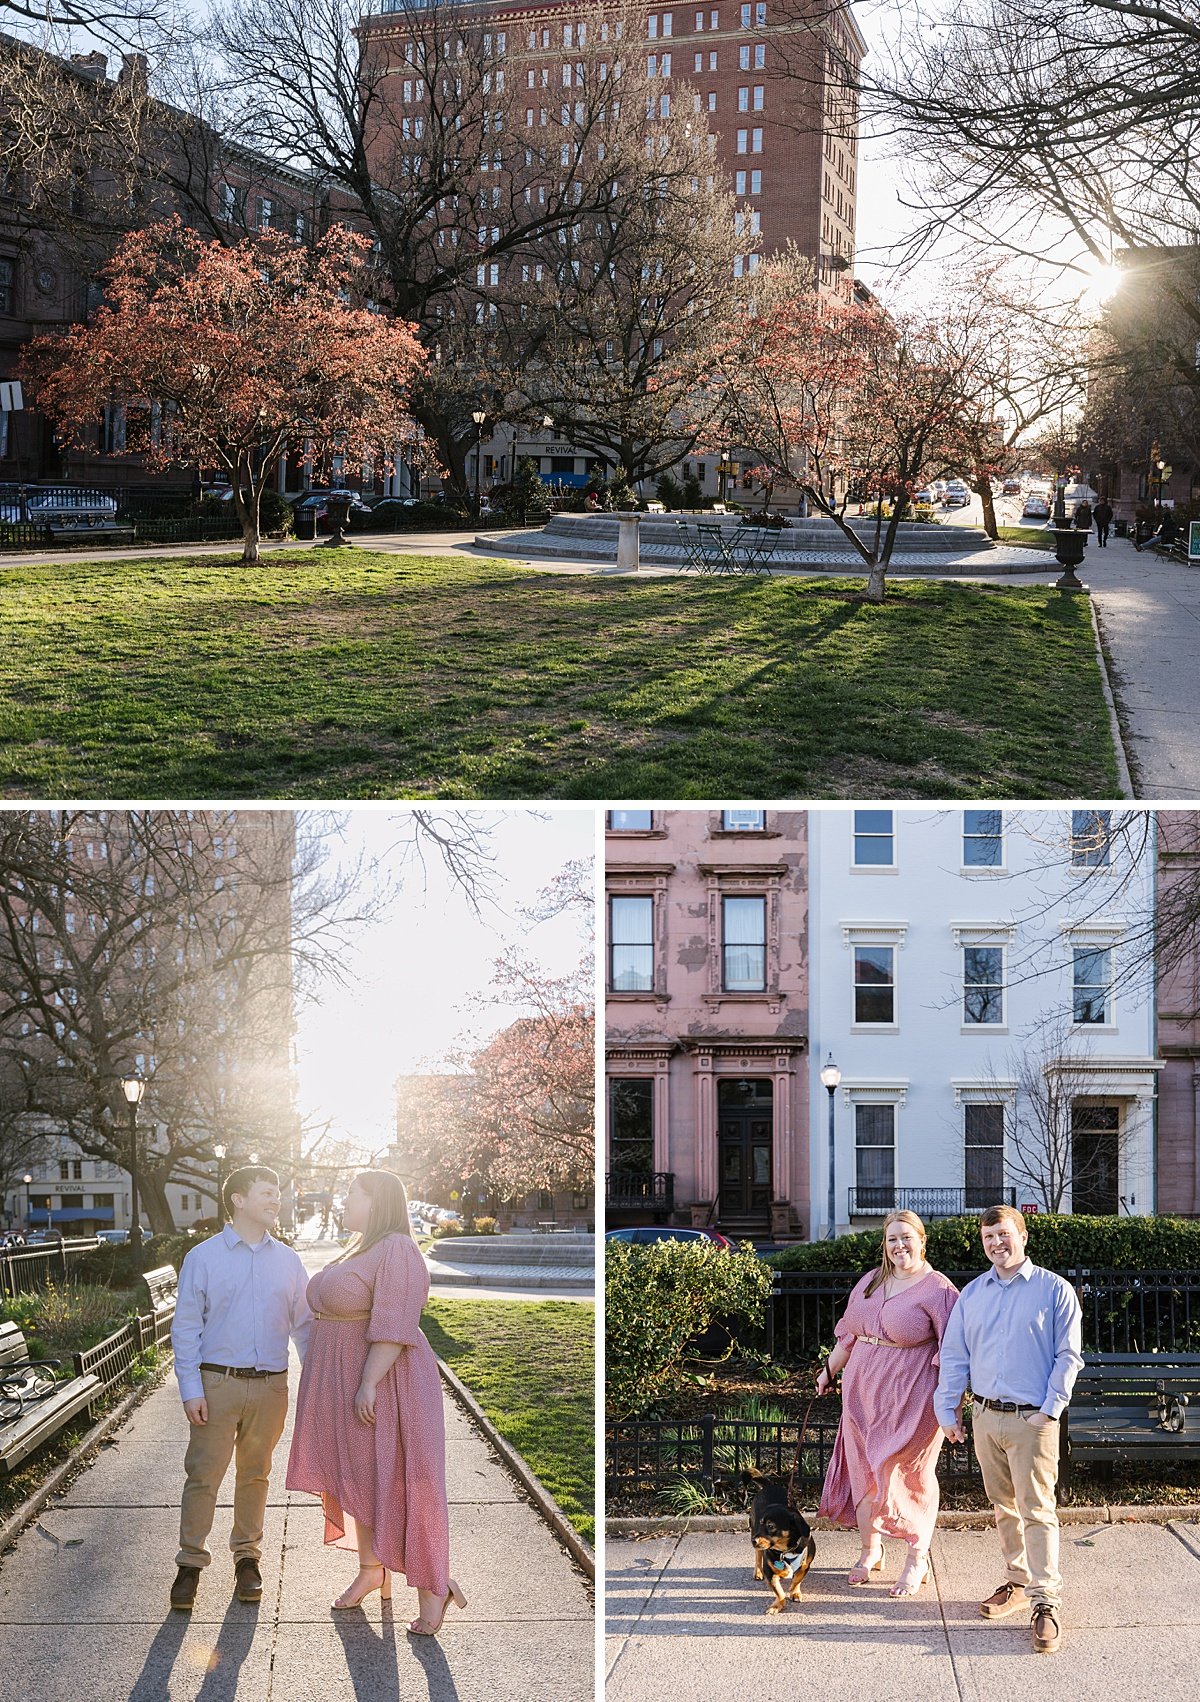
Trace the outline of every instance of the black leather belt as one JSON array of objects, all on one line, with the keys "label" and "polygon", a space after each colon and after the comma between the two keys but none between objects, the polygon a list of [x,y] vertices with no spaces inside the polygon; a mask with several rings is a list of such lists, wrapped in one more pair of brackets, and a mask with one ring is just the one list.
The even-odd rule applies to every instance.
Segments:
[{"label": "black leather belt", "polygon": [[201,1362],[199,1369],[203,1371],[208,1371],[238,1378],[262,1378],[286,1373],[282,1372],[242,1367],[233,1367],[205,1362]]},{"label": "black leather belt", "polygon": [[1041,1409],[1031,1404],[980,1398],[977,1404],[982,1408],[995,1411],[1010,1413],[1037,1411]]}]

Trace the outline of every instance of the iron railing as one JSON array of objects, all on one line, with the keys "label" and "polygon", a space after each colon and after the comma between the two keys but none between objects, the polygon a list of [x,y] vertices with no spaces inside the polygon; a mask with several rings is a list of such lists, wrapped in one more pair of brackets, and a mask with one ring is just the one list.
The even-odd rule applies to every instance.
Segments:
[{"label": "iron railing", "polygon": [[53,1281],[65,1281],[69,1278],[70,1265],[73,1260],[97,1249],[100,1244],[98,1238],[90,1237],[24,1247],[9,1248],[0,1251],[0,1300],[38,1291]]},{"label": "iron railing", "polygon": [[1003,1203],[1016,1207],[1016,1188],[989,1190],[971,1198],[978,1191],[949,1187],[919,1187],[899,1188],[889,1185],[848,1188],[848,1209],[850,1218],[865,1216],[883,1216],[895,1210],[910,1210],[926,1220],[958,1216],[975,1211],[982,1211],[992,1204]]},{"label": "iron railing", "polygon": [[608,1171],[605,1177],[605,1208],[617,1210],[647,1210],[670,1213],[674,1210],[674,1172]]},{"label": "iron railing", "polygon": [[153,1313],[137,1315],[119,1330],[94,1347],[74,1354],[75,1375],[82,1376],[91,1373],[99,1378],[106,1392],[128,1378],[138,1355],[149,1348],[160,1346],[169,1339],[174,1310],[173,1304],[161,1308]]}]

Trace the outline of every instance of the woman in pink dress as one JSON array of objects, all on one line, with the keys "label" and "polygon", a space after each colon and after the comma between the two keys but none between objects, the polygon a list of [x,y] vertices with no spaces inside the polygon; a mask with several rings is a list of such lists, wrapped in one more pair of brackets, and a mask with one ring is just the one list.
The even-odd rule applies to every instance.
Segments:
[{"label": "woman in pink dress", "polygon": [[942,1335],[959,1294],[951,1282],[925,1261],[925,1227],[914,1213],[897,1210],[885,1218],[881,1266],[856,1283],[836,1331],[837,1343],[817,1381],[818,1394],[830,1392],[843,1369],[842,1414],[819,1509],[838,1525],[859,1527],[862,1546],[859,1560],[848,1575],[850,1584],[865,1584],[883,1565],[883,1535],[901,1538],[909,1548],[892,1596],[915,1595],[928,1575],[928,1553],[940,1504],[936,1468],[943,1437],[933,1410]]},{"label": "woman in pink dress", "polygon": [[312,1278],[306,1294],[315,1318],[300,1381],[287,1487],[321,1495],[325,1514],[325,1542],[358,1549],[359,1574],[332,1606],[355,1608],[375,1589],[390,1600],[392,1572],[402,1572],[419,1593],[419,1618],[408,1627],[415,1634],[436,1635],[450,1600],[465,1608],[465,1599],[450,1575],[442,1391],[436,1359],[418,1324],[430,1285],[424,1261],[411,1236],[406,1195],[401,1178],[388,1171],[365,1171],[356,1178],[347,1195],[343,1222],[355,1235],[346,1252]]}]

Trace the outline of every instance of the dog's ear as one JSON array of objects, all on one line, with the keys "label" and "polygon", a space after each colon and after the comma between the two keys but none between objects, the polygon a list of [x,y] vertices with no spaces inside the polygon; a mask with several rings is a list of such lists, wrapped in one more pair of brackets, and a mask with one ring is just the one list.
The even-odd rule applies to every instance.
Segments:
[{"label": "dog's ear", "polygon": [[742,1482],[747,1487],[759,1487],[765,1480],[765,1476],[757,1467],[745,1467],[742,1473]]}]

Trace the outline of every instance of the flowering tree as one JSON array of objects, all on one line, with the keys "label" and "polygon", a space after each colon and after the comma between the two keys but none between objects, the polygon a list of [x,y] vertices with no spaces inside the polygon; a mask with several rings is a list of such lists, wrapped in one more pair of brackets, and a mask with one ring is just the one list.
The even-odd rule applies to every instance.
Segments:
[{"label": "flowering tree", "polygon": [[231,477],[247,563],[258,560],[261,498],[276,476],[280,456],[297,443],[314,459],[337,453],[351,463],[372,457],[388,465],[393,449],[413,433],[403,398],[423,359],[409,326],[353,304],[368,295],[367,238],[336,227],[312,250],[269,230],[233,247],[205,241],[175,218],[127,236],[106,271],[106,301],[89,323],[35,339],[22,366],[40,408],[56,422],[62,435],[85,440],[104,407],[126,410],[126,452],[137,452],[153,467],[194,463],[222,466]]}]

